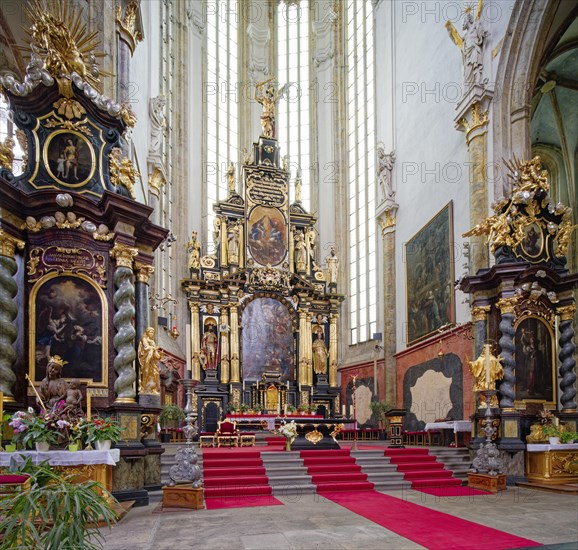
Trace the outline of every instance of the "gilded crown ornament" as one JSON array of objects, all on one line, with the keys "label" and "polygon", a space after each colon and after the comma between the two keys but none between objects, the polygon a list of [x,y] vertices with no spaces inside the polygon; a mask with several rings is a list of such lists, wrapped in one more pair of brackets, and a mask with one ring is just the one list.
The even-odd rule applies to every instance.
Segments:
[{"label": "gilded crown ornament", "polygon": [[99,74],[111,75],[107,73],[100,73],[96,60],[106,54],[97,50],[99,43],[96,32],[90,33],[82,20],[82,13],[75,10],[69,2],[58,0],[34,0],[29,7],[25,8],[28,16],[32,23],[30,29],[26,29],[29,44],[25,49],[33,56],[39,56],[43,63],[43,68],[56,79],[59,87],[60,94],[67,98],[73,98],[72,85],[72,78],[75,73],[95,88],[100,84]]},{"label": "gilded crown ornament", "polygon": [[571,208],[559,203],[555,206],[550,202],[547,170],[543,170],[540,157],[536,156],[528,161],[515,161],[505,164],[510,172],[509,176],[512,180],[512,190],[509,198],[505,198],[493,205],[494,214],[467,232],[462,236],[486,235],[497,263],[508,261],[527,261],[531,263],[550,262],[561,265],[565,265],[565,258],[573,229]]}]

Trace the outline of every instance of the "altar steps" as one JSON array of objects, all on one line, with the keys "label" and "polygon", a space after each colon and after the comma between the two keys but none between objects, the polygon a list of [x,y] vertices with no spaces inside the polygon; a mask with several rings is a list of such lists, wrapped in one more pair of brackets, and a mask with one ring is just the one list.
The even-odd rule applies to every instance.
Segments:
[{"label": "altar steps", "polygon": [[471,464],[470,451],[466,448],[456,448],[434,447],[429,449],[430,453],[435,456],[437,461],[443,463],[445,468],[452,471],[455,478],[457,478],[463,481],[467,481],[467,475],[470,470]]},{"label": "altar steps", "polygon": [[376,490],[389,490],[406,489],[411,487],[411,482],[404,480],[403,474],[397,471],[397,467],[390,462],[389,458],[385,457],[382,450],[364,450],[360,451],[352,451],[351,454],[355,459],[357,464],[362,472],[367,475],[367,481],[373,483]]},{"label": "altar steps", "polygon": [[307,470],[303,464],[303,460],[297,452],[263,452],[261,455],[266,472],[269,479],[269,483],[273,490],[273,495],[278,496],[308,494],[315,493],[315,487],[311,482],[311,476],[307,475]]}]

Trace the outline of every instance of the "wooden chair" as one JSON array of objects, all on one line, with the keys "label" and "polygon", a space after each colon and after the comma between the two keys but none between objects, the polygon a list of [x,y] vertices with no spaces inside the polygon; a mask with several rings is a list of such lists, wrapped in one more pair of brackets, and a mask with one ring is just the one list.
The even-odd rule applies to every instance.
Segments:
[{"label": "wooden chair", "polygon": [[217,443],[217,447],[219,447],[223,444],[229,446],[238,446],[239,442],[239,432],[236,423],[228,420],[219,421],[217,430],[215,434],[215,438]]}]

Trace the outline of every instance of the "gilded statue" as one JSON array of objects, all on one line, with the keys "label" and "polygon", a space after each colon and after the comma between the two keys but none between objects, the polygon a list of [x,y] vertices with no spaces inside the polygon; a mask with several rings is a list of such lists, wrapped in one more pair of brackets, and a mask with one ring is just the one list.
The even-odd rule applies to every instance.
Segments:
[{"label": "gilded statue", "polygon": [[109,156],[110,166],[109,164],[110,179],[113,185],[125,188],[130,197],[134,198],[134,187],[137,180],[140,176],[139,172],[134,167],[131,160],[127,157],[122,157],[122,150],[118,147],[114,147]]},{"label": "gilded statue", "polygon": [[139,343],[138,350],[138,359],[140,367],[140,382],[139,391],[141,394],[160,395],[160,362],[163,358],[163,352],[156,344],[154,340],[155,331],[153,327],[147,327]]},{"label": "gilded statue", "polygon": [[315,336],[312,346],[313,356],[313,369],[316,374],[327,374],[328,351],[324,339],[323,328],[319,325],[313,329]]},{"label": "gilded statue", "polygon": [[42,402],[48,410],[52,409],[59,401],[66,401],[69,386],[65,379],[61,379],[62,369],[67,362],[62,360],[61,356],[55,355],[49,357],[46,369],[46,376],[41,382],[39,390],[39,396]]},{"label": "gilded statue", "polygon": [[262,105],[263,110],[261,117],[261,123],[263,136],[267,138],[275,138],[275,108],[276,104],[285,91],[287,85],[277,90],[273,84],[275,78],[271,78],[264,81],[259,81],[256,86],[255,95],[255,100]]},{"label": "gilded statue", "polygon": [[3,143],[0,143],[0,168],[4,168],[8,170],[12,171],[13,167],[14,155],[13,149],[15,144],[14,140],[7,136]]},{"label": "gilded statue", "polygon": [[301,272],[306,270],[306,262],[307,258],[306,253],[306,246],[305,239],[304,235],[302,231],[297,231],[295,238],[295,268],[297,272]]},{"label": "gilded statue", "polygon": [[496,357],[491,353],[491,344],[485,344],[483,351],[475,361],[468,361],[468,364],[475,381],[473,390],[477,392],[485,390],[495,390],[496,381],[501,380],[504,374],[503,368],[500,362],[502,358],[500,356]]},{"label": "gilded statue", "polygon": [[187,250],[189,253],[188,266],[189,270],[199,271],[200,267],[200,254],[201,246],[198,240],[196,231],[192,231],[191,240],[187,242]]}]

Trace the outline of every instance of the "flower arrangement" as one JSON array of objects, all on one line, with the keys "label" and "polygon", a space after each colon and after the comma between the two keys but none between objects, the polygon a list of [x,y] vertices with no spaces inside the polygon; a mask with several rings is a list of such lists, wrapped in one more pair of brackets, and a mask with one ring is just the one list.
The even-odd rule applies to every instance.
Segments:
[{"label": "flower arrangement", "polygon": [[102,419],[100,418],[96,418],[87,423],[87,426],[81,428],[82,431],[86,430],[87,436],[87,442],[90,443],[97,441],[104,441],[109,440],[113,443],[117,443],[121,437],[123,429],[116,420],[109,418]]},{"label": "flower arrangement", "polygon": [[297,435],[297,426],[294,421],[289,422],[282,422],[282,423],[278,430],[278,433],[286,438],[286,443],[285,448],[286,452],[291,450],[291,445],[295,439]]},{"label": "flower arrangement", "polygon": [[565,444],[570,443],[577,439],[578,439],[578,433],[569,429],[564,429],[567,428],[563,425],[559,425],[547,424],[543,427],[543,434],[548,437],[555,437],[559,438],[561,444]]},{"label": "flower arrangement", "polygon": [[248,404],[242,403],[239,408],[239,409],[241,413],[245,413],[249,411],[250,410],[250,406]]},{"label": "flower arrangement", "polygon": [[309,405],[305,403],[301,403],[297,408],[298,411],[302,413],[308,413],[309,411]]}]

